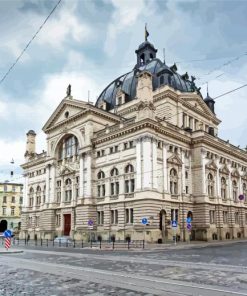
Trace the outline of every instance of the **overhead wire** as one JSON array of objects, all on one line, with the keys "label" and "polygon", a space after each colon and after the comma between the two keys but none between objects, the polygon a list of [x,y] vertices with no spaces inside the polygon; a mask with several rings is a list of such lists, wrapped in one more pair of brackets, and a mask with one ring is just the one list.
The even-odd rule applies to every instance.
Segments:
[{"label": "overhead wire", "polygon": [[33,41],[37,36],[44,26],[50,17],[54,12],[58,6],[61,2],[63,0],[59,0],[49,14],[39,28],[30,40],[26,45],[20,54],[16,59],[15,62],[14,62],[3,76],[0,81],[0,86],[6,78],[13,69],[18,62],[22,57],[23,55],[26,51]]}]

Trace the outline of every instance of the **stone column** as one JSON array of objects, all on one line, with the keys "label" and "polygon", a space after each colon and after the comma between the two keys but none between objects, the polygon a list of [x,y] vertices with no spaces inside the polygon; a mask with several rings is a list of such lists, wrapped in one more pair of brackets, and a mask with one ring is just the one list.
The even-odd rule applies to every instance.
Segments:
[{"label": "stone column", "polygon": [[182,184],[181,188],[182,186],[182,192],[180,193],[184,194],[185,192],[185,152],[183,149],[181,153],[182,167]]},{"label": "stone column", "polygon": [[151,137],[149,136],[145,136],[143,139],[143,179],[143,189],[150,189],[152,185],[152,167],[151,148]]},{"label": "stone column", "polygon": [[141,138],[140,138],[136,140],[136,190],[141,190],[142,186],[142,181],[141,183],[142,178],[141,161],[141,152],[142,154],[141,147]]},{"label": "stone column", "polygon": [[46,201],[44,202],[49,203],[50,199],[50,181],[49,183],[50,175],[50,165],[47,165],[46,170]]},{"label": "stone column", "polygon": [[55,172],[56,174],[55,170],[55,166],[53,164],[50,169],[50,194],[49,203],[53,203],[51,202],[55,201]]},{"label": "stone column", "polygon": [[217,196],[219,197],[221,196],[220,191],[220,181],[219,166],[219,158],[216,159],[217,171],[216,175],[217,189]]},{"label": "stone column", "polygon": [[83,153],[80,157],[80,164],[79,183],[80,188],[79,189],[79,195],[81,199],[84,195],[84,157]]},{"label": "stone column", "polygon": [[206,153],[202,153],[202,193],[205,194],[206,194],[206,175],[205,177],[206,173],[206,165],[207,161],[206,157]]},{"label": "stone column", "polygon": [[167,192],[168,188],[168,183],[167,168],[167,151],[166,147],[167,147],[166,143],[163,143],[163,183],[164,191]]},{"label": "stone column", "polygon": [[152,162],[153,178],[153,188],[156,189],[158,188],[157,173],[157,168],[158,170],[157,163],[157,141],[155,140],[153,140],[152,147]]},{"label": "stone column", "polygon": [[29,206],[28,195],[28,177],[26,173],[25,175],[24,183],[24,187],[23,189],[24,193],[23,198],[24,196],[23,201],[23,207],[25,208]]},{"label": "stone column", "polygon": [[92,157],[91,152],[88,152],[86,155],[86,161],[87,175],[86,182],[87,180],[86,189],[86,197],[91,197],[92,195],[92,185],[91,187],[92,181],[91,183],[92,175],[91,165],[92,163]]}]

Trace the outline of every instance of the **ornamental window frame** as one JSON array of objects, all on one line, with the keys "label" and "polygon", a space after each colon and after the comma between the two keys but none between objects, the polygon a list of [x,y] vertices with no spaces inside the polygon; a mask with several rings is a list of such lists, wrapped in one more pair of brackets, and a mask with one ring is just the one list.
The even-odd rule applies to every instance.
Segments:
[{"label": "ornamental window frame", "polygon": [[68,177],[65,181],[65,193],[64,202],[71,202],[72,198],[72,180],[69,178]]},{"label": "ornamental window frame", "polygon": [[238,186],[237,184],[239,183],[234,179],[232,181],[232,197],[234,202],[237,202]]},{"label": "ornamental window frame", "polygon": [[227,198],[227,181],[225,177],[221,177],[221,198],[224,200],[228,199]]},{"label": "ornamental window frame", "polygon": [[207,189],[208,195],[209,197],[213,197],[215,194],[215,187],[214,176],[210,171],[207,176]]},{"label": "ornamental window frame", "polygon": [[178,195],[178,175],[177,168],[176,170],[173,166],[170,170],[169,174],[170,184],[170,194],[173,195]]}]

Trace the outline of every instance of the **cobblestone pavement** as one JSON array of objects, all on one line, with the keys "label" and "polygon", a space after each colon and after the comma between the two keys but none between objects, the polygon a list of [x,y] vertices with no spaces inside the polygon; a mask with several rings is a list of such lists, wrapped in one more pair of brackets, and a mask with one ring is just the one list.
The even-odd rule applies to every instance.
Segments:
[{"label": "cobblestone pavement", "polygon": [[35,250],[25,249],[23,254],[0,255],[0,271],[2,275],[0,279],[0,295],[62,295],[120,295],[167,295],[247,295],[247,243],[229,245],[196,249],[143,252],[102,252],[98,251],[90,252],[83,250],[79,252],[71,250]]}]

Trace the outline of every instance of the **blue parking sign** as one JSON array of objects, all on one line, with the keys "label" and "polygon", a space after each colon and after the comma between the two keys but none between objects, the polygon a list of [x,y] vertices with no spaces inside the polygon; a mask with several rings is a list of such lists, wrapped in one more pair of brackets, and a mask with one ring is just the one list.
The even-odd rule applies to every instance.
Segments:
[{"label": "blue parking sign", "polygon": [[172,227],[176,228],[177,226],[177,222],[178,221],[174,220],[172,222]]}]

